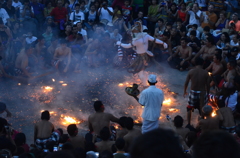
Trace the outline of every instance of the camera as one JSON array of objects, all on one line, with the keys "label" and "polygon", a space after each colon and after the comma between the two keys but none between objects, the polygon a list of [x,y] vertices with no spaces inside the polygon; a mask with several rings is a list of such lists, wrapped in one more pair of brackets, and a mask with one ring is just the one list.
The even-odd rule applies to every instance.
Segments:
[{"label": "camera", "polygon": [[53,152],[54,152],[58,151],[58,147],[56,146],[53,147]]},{"label": "camera", "polygon": [[62,148],[63,144],[59,143],[58,149],[59,151],[63,149]]}]

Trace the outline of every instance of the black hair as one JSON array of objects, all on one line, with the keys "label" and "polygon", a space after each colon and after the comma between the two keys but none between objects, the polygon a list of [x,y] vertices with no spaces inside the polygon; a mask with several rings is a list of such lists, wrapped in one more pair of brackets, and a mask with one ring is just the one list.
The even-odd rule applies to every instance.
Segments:
[{"label": "black hair", "polygon": [[[52,152],[48,154],[45,158],[76,158],[74,156],[71,152],[63,151],[59,151],[55,152]],[[63,144],[62,150],[64,148],[66,144]],[[69,143],[68,143],[68,144],[72,145]]]},{"label": "black hair", "polygon": [[131,158],[158,158],[162,157],[177,158],[184,158],[185,156],[181,147],[178,136],[171,130],[163,129],[159,129],[153,130],[146,133],[136,138],[131,147],[130,152]]},{"label": "black hair", "polygon": [[62,136],[63,134],[63,130],[60,128],[56,129],[61,133]]},{"label": "black hair", "polygon": [[222,59],[222,55],[220,54],[214,54],[214,56],[215,56],[217,60],[221,61]]},{"label": "black hair", "polygon": [[206,38],[208,41],[209,42],[213,45],[215,44],[214,39],[212,36],[209,36]]},{"label": "black hair", "polygon": [[184,41],[187,42],[188,40],[188,39],[184,37],[180,39],[180,41]]},{"label": "black hair", "polygon": [[101,131],[100,132],[100,137],[103,141],[107,141],[110,137],[110,131],[108,127],[103,127]]},{"label": "black hair", "polygon": [[132,130],[134,125],[134,121],[131,117],[127,117],[125,121],[125,126],[128,130]]},{"label": "black hair", "polygon": [[113,153],[107,150],[105,150],[100,153],[98,158],[114,158]]},{"label": "black hair", "polygon": [[67,44],[69,42],[67,40],[63,38],[62,40],[61,38],[59,43],[62,44]]},{"label": "black hair", "polygon": [[222,55],[222,49],[215,49],[215,50],[217,53],[218,54]]},{"label": "black hair", "polygon": [[17,133],[15,137],[14,141],[16,145],[17,146],[21,146],[26,143],[26,137],[24,133]]},{"label": "black hair", "polygon": [[168,31],[164,31],[163,36],[165,36],[169,38],[170,38],[170,32]]},{"label": "black hair", "polygon": [[183,121],[184,121],[182,117],[178,115],[176,117],[175,115],[174,122],[173,120],[175,127],[179,128],[183,126]]},{"label": "black hair", "polygon": [[179,18],[175,21],[178,22],[182,23],[183,21]]},{"label": "black hair", "polygon": [[125,146],[125,140],[122,138],[118,138],[115,142],[116,148],[119,150],[123,150]]},{"label": "black hair", "polygon": [[75,150],[74,148],[72,152],[73,154],[76,158],[86,158],[86,151],[82,148],[75,148]]},{"label": "black hair", "polygon": [[48,110],[46,110],[42,112],[41,115],[41,120],[49,120],[50,118],[50,114]]},{"label": "black hair", "polygon": [[164,20],[161,18],[160,18],[156,21],[162,21],[160,22],[164,23]]},{"label": "black hair", "polygon": [[78,4],[75,4],[75,7],[78,7],[76,6],[80,7],[80,4],[76,3]]},{"label": "black hair", "polygon": [[228,62],[231,67],[235,68],[237,66],[237,62],[236,62],[235,58],[230,58]]},{"label": "black hair", "polygon": [[190,33],[190,35],[195,36],[196,36],[196,30],[191,30]]},{"label": "black hair", "polygon": [[[198,28],[198,25],[197,24],[193,24],[192,27]],[[197,4],[197,3],[196,2],[196,4]]]},{"label": "black hair", "polygon": [[228,132],[217,130],[219,131],[208,131],[201,134],[194,144],[193,149],[193,157],[196,158],[227,158],[225,157],[234,158],[239,158],[240,156],[239,144],[232,135],[231,136]]},{"label": "black hair", "polygon": [[96,112],[101,110],[101,108],[103,105],[102,101],[95,101],[94,104],[94,108]]},{"label": "black hair", "polygon": [[76,136],[78,133],[76,124],[71,124],[67,127],[67,131],[70,136]]},{"label": "black hair", "polygon": [[33,43],[31,44],[26,44],[25,47],[25,51],[30,49],[33,48],[34,48],[34,44]]},{"label": "black hair", "polygon": [[209,26],[205,26],[203,29],[203,31],[210,32],[210,27]]},{"label": "black hair", "polygon": [[125,116],[121,117],[120,116],[118,123],[122,128],[125,128],[125,120],[128,118]]},{"label": "black hair", "polygon": [[226,39],[226,43],[230,42],[230,38],[228,33],[227,32],[223,32],[222,35],[225,35]]},{"label": "black hair", "polygon": [[202,66],[204,62],[204,60],[202,58],[198,57],[195,59],[195,64],[198,65]]}]

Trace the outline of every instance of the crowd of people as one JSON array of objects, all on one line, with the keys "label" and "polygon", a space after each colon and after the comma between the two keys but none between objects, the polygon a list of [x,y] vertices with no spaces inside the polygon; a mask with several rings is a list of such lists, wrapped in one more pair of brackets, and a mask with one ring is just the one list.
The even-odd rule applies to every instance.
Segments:
[{"label": "crowd of people", "polygon": [[[53,68],[62,75],[69,73],[81,73],[82,65],[88,68],[96,68],[104,65],[125,68],[130,73],[137,73],[142,81],[145,89],[147,79],[144,71],[146,67],[155,64],[157,71],[161,69],[161,63],[167,62],[169,66],[180,71],[189,71],[184,86],[184,96],[186,96],[189,82],[191,82],[187,108],[187,126],[183,128],[184,120],[181,116],[177,116],[172,120],[167,116],[173,130],[158,129],[162,103],[164,96],[163,92],[155,87],[157,80],[153,74],[148,77],[149,88],[142,91],[139,98],[134,97],[144,108],[142,129],[135,128],[133,118],[124,116],[119,118],[104,112],[105,107],[101,101],[96,101],[94,105],[95,113],[88,117],[89,131],[86,135],[79,134],[76,123],[69,125],[65,134],[63,129],[57,129],[50,121],[50,115],[48,111],[42,112],[41,121],[35,124],[34,133],[34,143],[30,146],[26,144],[26,135],[13,129],[6,119],[0,117],[0,157],[20,156],[19,158],[37,158],[68,157],[83,158],[88,157],[111,158],[129,157],[136,158],[174,157],[213,158],[240,158],[240,127],[235,120],[240,114],[239,94],[240,88],[240,22],[238,18],[240,11],[240,0],[198,0],[194,1],[190,0],[147,1],[143,0],[59,0],[55,1],[49,0],[0,0],[0,79],[13,79],[18,76],[25,78],[33,78],[34,72]],[[200,116],[196,127],[191,126],[191,114],[194,109],[198,109]],[[4,103],[0,103],[0,113],[6,112],[7,116],[11,116]],[[121,127],[118,131],[112,126],[110,126],[110,122],[118,123]],[[216,111],[216,116],[211,115]]]}]

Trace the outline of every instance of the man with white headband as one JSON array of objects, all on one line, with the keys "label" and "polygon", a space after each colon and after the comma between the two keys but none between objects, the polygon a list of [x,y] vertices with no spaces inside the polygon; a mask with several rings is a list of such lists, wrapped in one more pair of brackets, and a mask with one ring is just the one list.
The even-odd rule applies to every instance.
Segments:
[{"label": "man with white headband", "polygon": [[[124,48],[128,48],[135,47],[136,51],[138,55],[134,62],[131,64],[128,70],[129,72],[134,73],[138,73],[138,75],[142,82],[144,86],[148,86],[147,85],[146,73],[144,71],[146,66],[147,66],[151,56],[152,57],[153,57],[153,53],[148,50],[148,42],[151,41],[158,44],[163,44],[165,50],[168,46],[168,45],[162,41],[154,38],[143,31],[142,23],[139,21],[137,21],[132,29],[132,33],[133,38],[132,42],[128,44],[124,44],[119,41],[116,44]],[[158,64],[155,60],[154,62]]]}]

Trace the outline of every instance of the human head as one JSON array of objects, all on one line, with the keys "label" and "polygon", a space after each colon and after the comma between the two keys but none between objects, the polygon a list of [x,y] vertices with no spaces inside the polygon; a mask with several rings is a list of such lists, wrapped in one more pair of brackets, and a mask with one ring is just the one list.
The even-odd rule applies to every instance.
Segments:
[{"label": "human head", "polygon": [[162,41],[168,41],[168,40],[170,37],[170,32],[164,32],[162,35]]},{"label": "human head", "polygon": [[210,46],[214,45],[214,38],[211,36],[206,38],[206,44],[205,42],[206,46]]},{"label": "human head", "polygon": [[131,117],[127,117],[125,120],[125,126],[128,130],[132,130],[134,125],[134,121]]},{"label": "human head", "polygon": [[67,42],[69,42],[65,39],[61,39],[59,43],[60,43],[61,47],[65,48],[67,46]]},{"label": "human head", "polygon": [[49,120],[50,118],[50,114],[48,110],[46,110],[42,112],[41,115],[41,120]]},{"label": "human head", "polygon": [[43,45],[44,45],[45,41],[44,37],[41,35],[38,37],[38,42]]},{"label": "human head", "polygon": [[235,33],[232,37],[232,39],[234,42],[238,42],[239,38],[240,40],[240,35],[236,33],[236,35]]},{"label": "human head", "polygon": [[177,27],[181,27],[182,25],[182,20],[180,18],[176,20]]},{"label": "human head", "polygon": [[239,50],[239,48],[237,47],[232,47],[231,50],[231,54],[232,56],[236,56],[238,54]]},{"label": "human head", "polygon": [[230,58],[227,64],[227,69],[231,70],[235,68],[237,66],[237,62],[236,62],[235,58],[232,58],[231,60]]},{"label": "human head", "polygon": [[151,73],[148,77],[148,83],[151,85],[155,85],[157,82],[156,77],[157,79],[156,75],[152,74]]},{"label": "human head", "polygon": [[162,157],[177,158],[183,158],[185,157],[177,135],[171,130],[163,129],[159,129],[153,130],[142,135],[136,138],[132,145],[132,147],[130,151],[131,158],[158,158]]},{"label": "human head", "polygon": [[183,121],[184,121],[182,117],[178,115],[176,117],[175,115],[174,121],[173,119],[174,125],[176,128],[179,128],[183,126]]},{"label": "human head", "polygon": [[124,0],[124,4],[125,6],[129,6],[130,2],[130,0]]},{"label": "human head", "polygon": [[232,20],[234,21],[238,21],[238,13],[233,13],[232,16]]},{"label": "human head", "polygon": [[171,30],[172,26],[172,23],[171,22],[167,22],[166,24],[166,28],[167,30]]},{"label": "human head", "polygon": [[157,1],[155,0],[151,0],[151,1],[153,5],[157,4]]},{"label": "human head", "polygon": [[17,133],[14,139],[14,141],[16,145],[17,146],[21,146],[25,144],[26,142],[26,137],[24,133]]},{"label": "human head", "polygon": [[221,41],[222,41],[226,43],[230,42],[230,38],[228,33],[227,32],[223,32],[221,36]]},{"label": "human head", "polygon": [[181,9],[184,10],[186,9],[186,3],[183,2],[181,5]]},{"label": "human head", "polygon": [[226,18],[226,14],[225,11],[221,11],[219,17],[220,18],[225,19]]},{"label": "human head", "polygon": [[139,19],[143,18],[143,11],[139,11],[138,13],[138,17]]},{"label": "human head", "polygon": [[122,138],[118,138],[115,142],[116,148],[119,150],[124,150],[125,142],[126,141]]},{"label": "human head", "polygon": [[194,11],[198,11],[199,10],[199,6],[198,3],[194,3],[193,6],[192,10]]},{"label": "human head", "polygon": [[108,127],[103,127],[101,131],[100,132],[100,137],[103,141],[107,141],[110,137],[110,131]]},{"label": "human head", "polygon": [[90,8],[91,11],[95,11],[96,10],[96,6],[95,5],[91,5]]},{"label": "human head", "polygon": [[190,39],[193,40],[196,38],[196,31],[195,30],[191,30],[190,35]]},{"label": "human head", "polygon": [[187,45],[187,40],[188,42],[187,38],[181,38],[181,45],[182,47],[186,47]]},{"label": "human head", "polygon": [[196,158],[224,158],[228,157],[235,158],[239,158],[240,156],[239,144],[234,138],[234,137],[227,132],[218,130],[219,131],[209,131],[202,133],[198,139],[196,141],[193,147],[193,157]]},{"label": "human head", "polygon": [[171,9],[172,11],[176,10],[177,6],[176,3],[172,3],[171,5]]},{"label": "human head", "polygon": [[204,34],[206,34],[210,32],[210,27],[209,26],[205,26],[203,29]]},{"label": "human head", "polygon": [[76,3],[78,4],[75,4],[75,11],[78,13],[80,10],[80,4]]},{"label": "human head", "polygon": [[210,116],[213,111],[213,108],[209,105],[205,105],[202,109],[203,114],[206,116]]},{"label": "human head", "polygon": [[102,102],[103,101],[95,101],[94,104],[94,108],[96,112],[100,112],[104,111],[104,106]]},{"label": "human head", "polygon": [[119,122],[118,122],[121,127],[124,128],[125,128],[125,121],[127,118],[128,117],[124,116],[119,118]]},{"label": "human head", "polygon": [[175,36],[177,33],[177,29],[173,27],[171,30],[171,36]]},{"label": "human head", "polygon": [[78,129],[76,125],[77,124],[71,124],[67,127],[67,131],[68,133],[71,137],[75,137],[78,133]]},{"label": "human head", "polygon": [[67,24],[65,28],[65,31],[70,32],[72,29],[71,25]]},{"label": "human head", "polygon": [[192,26],[192,30],[197,30],[198,26],[197,24],[193,24]]},{"label": "human head", "polygon": [[214,10],[214,5],[210,4],[208,7],[208,10],[211,14]]},{"label": "human head", "polygon": [[26,44],[25,47],[25,51],[27,55],[29,55],[33,53],[34,48],[34,44]]},{"label": "human head", "polygon": [[58,0],[57,3],[57,7],[61,8],[63,6],[63,2],[60,0]]},{"label": "human head", "polygon": [[160,17],[157,21],[158,26],[162,26],[164,24],[164,20],[161,18]]},{"label": "human head", "polygon": [[214,64],[215,63],[219,63],[222,59],[222,58],[221,54],[214,54],[213,59]]},{"label": "human head", "polygon": [[215,49],[215,54],[223,55],[222,54],[222,50],[220,49]]}]

